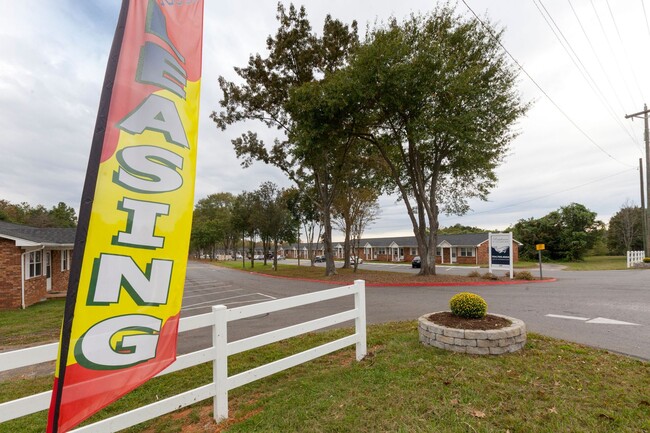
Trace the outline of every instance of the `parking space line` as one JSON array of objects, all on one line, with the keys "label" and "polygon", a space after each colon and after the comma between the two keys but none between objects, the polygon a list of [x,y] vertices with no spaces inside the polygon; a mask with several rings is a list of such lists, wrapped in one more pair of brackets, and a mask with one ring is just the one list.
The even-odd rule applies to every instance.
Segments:
[{"label": "parking space line", "polygon": [[[273,300],[278,299],[272,296],[257,292],[258,293],[251,293],[242,295],[234,296],[207,301],[188,305],[183,307],[181,311],[189,311],[204,308],[210,307],[214,305],[229,305],[250,303],[261,302],[269,300]],[[247,297],[257,297],[247,301],[237,301],[223,302],[228,300],[244,298]],[[262,297],[263,299],[258,298]]]},{"label": "parking space line", "polygon": [[[241,292],[244,290],[240,289],[232,289],[234,290],[229,290],[216,292],[212,292],[216,295],[220,295],[225,293],[234,292]],[[205,294],[198,294],[194,295],[187,295],[183,297],[183,299],[187,299],[197,297],[205,297]]]},{"label": "parking space line", "polygon": [[216,284],[204,284],[200,285],[186,285],[185,290],[186,291],[204,291],[208,290],[215,289],[229,288],[233,286],[232,284],[214,285]]}]

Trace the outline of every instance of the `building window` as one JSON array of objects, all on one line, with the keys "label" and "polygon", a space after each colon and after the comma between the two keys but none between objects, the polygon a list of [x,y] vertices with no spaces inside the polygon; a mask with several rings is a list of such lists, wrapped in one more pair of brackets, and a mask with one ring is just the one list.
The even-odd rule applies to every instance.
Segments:
[{"label": "building window", "polygon": [[42,275],[42,251],[35,251],[28,254],[28,278],[38,277]]},{"label": "building window", "polygon": [[441,247],[437,247],[436,250],[436,256],[441,256],[442,254],[442,249]]},{"label": "building window", "polygon": [[388,254],[386,252],[386,248],[382,247],[379,247],[377,250],[377,254],[380,255],[384,255]]},{"label": "building window", "polygon": [[472,247],[460,247],[459,250],[459,255],[462,257],[474,257],[475,255],[475,249]]},{"label": "building window", "polygon": [[411,247],[410,250],[410,255],[414,256],[417,255],[418,255],[418,248],[416,247]]},{"label": "building window", "polygon": [[61,270],[63,271],[70,270],[71,262],[72,251],[70,250],[65,250],[61,251]]}]

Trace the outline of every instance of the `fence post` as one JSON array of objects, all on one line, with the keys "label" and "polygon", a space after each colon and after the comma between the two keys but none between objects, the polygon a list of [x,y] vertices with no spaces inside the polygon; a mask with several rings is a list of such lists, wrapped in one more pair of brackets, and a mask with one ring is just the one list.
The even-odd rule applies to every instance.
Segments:
[{"label": "fence post", "polygon": [[632,266],[636,263],[643,262],[643,261],[645,257],[645,252],[643,251],[627,251],[627,268],[634,267]]},{"label": "fence post", "polygon": [[364,280],[355,280],[354,284],[357,290],[354,296],[355,309],[357,310],[357,316],[355,320],[355,331],[358,339],[356,345],[356,357],[357,361],[361,361],[367,354],[367,343],[366,320],[365,282]]},{"label": "fence post", "polygon": [[228,364],[227,341],[227,308],[223,305],[212,306],[213,321],[213,336],[212,340],[214,353],[213,368],[213,383],[215,388],[214,392],[213,413],[214,418],[217,423],[228,418]]}]

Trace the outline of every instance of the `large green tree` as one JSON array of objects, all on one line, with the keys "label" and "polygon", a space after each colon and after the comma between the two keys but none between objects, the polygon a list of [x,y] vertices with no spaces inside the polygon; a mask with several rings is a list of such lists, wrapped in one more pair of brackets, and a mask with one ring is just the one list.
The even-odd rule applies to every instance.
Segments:
[{"label": "large green tree", "polygon": [[316,245],[320,242],[322,231],[322,226],[320,214],[318,207],[314,201],[310,197],[317,196],[312,186],[312,191],[306,190],[300,190],[296,188],[291,188],[285,191],[285,200],[294,220],[298,223],[296,236],[298,259],[300,262],[300,240],[301,234],[304,235],[308,258],[311,262],[311,266],[315,266],[313,259]]},{"label": "large green tree", "polygon": [[630,202],[626,201],[618,212],[612,216],[609,222],[607,237],[607,245],[610,252],[616,254],[624,254],[628,251],[644,250],[643,239],[643,221],[644,213],[642,208],[634,205]]},{"label": "large green tree", "polygon": [[440,234],[455,234],[478,233],[486,233],[491,232],[495,233],[499,230],[487,230],[482,228],[470,226],[466,226],[459,223],[455,224],[456,225],[440,228],[439,231]]},{"label": "large green tree", "polygon": [[[511,140],[516,136],[512,126],[527,110],[516,89],[516,70],[509,64],[499,43],[501,32],[491,28],[485,28],[478,20],[459,17],[451,7],[443,6],[424,16],[412,16],[401,23],[394,19],[389,24],[372,29],[365,42],[353,54],[349,66],[320,83],[300,90],[311,106],[302,103],[302,118],[312,117],[328,127],[323,136],[335,134],[360,138],[371,144],[386,160],[393,187],[405,205],[422,257],[421,274],[435,274],[435,255],[440,212],[451,214],[463,214],[469,209],[468,200],[473,198],[486,199],[488,192],[497,183],[495,169],[503,160]],[[318,122],[312,121],[313,130]]]},{"label": "large green tree", "polygon": [[247,66],[234,69],[244,83],[240,84],[219,77],[219,83],[224,95],[220,103],[224,110],[211,116],[221,130],[241,121],[257,121],[268,127],[280,131],[273,144],[268,147],[256,132],[248,131],[238,138],[232,140],[237,156],[243,159],[243,165],[248,166],[256,160],[277,166],[302,189],[307,190],[309,186],[314,186],[318,195],[312,198],[318,204],[324,227],[323,239],[327,257],[326,274],[330,275],[336,273],[333,260],[330,217],[332,202],[337,190],[337,180],[344,174],[346,159],[351,147],[351,141],[296,130],[292,113],[288,108],[292,90],[305,84],[314,82],[327,76],[345,65],[349,54],[358,44],[356,22],[350,26],[326,16],[321,36],[313,33],[304,8],[297,9],[291,4],[287,10],[280,2],[277,9],[278,30],[275,35],[267,38],[267,54],[265,58],[258,54],[250,57]]},{"label": "large green tree", "polygon": [[[343,267],[347,268],[351,267],[350,260],[350,252],[358,253],[360,239],[367,226],[373,222],[377,217],[379,213],[379,207],[377,200],[379,195],[377,189],[360,186],[359,187],[351,188],[345,190],[340,193],[334,203],[334,223],[336,227],[344,233],[344,262]],[[357,259],[354,264],[354,270],[356,271],[358,263]]]},{"label": "large green tree", "polygon": [[548,214],[542,218],[521,220],[515,224],[512,230],[515,238],[524,244],[520,250],[520,257],[531,259],[536,258],[535,244],[546,244],[544,254],[552,259],[574,261],[582,260],[587,252],[593,247],[601,236],[605,225],[595,217],[598,215],[581,204],[573,203]]},{"label": "large green tree", "polygon": [[0,198],[0,219],[9,222],[37,227],[48,227],[71,228],[76,227],[77,221],[76,211],[65,203],[61,202],[49,210],[41,204],[33,206],[26,202],[15,204]]},{"label": "large green tree", "polygon": [[244,191],[235,198],[232,209],[232,222],[234,230],[241,236],[242,244],[242,262],[245,263],[246,254],[246,237],[248,237],[249,243],[248,252],[251,262],[251,267],[254,267],[255,244],[259,233],[259,228],[257,224],[259,220],[259,205],[254,193]]},{"label": "large green tree", "polygon": [[256,225],[259,227],[259,233],[262,241],[264,254],[264,263],[266,264],[271,247],[273,248],[273,255],[274,269],[277,269],[277,262],[278,246],[282,241],[293,242],[296,238],[298,223],[294,218],[292,213],[288,207],[287,197],[284,189],[279,189],[277,185],[271,182],[264,182],[260,186],[254,193],[256,197],[259,208],[255,213],[257,217]]},{"label": "large green tree", "polygon": [[214,257],[215,249],[219,244],[226,254],[233,250],[239,238],[239,234],[235,229],[233,225],[232,211],[235,200],[233,194],[225,192],[212,194],[198,201],[194,211],[193,218],[191,240],[192,250],[198,250],[209,251],[211,257]]}]

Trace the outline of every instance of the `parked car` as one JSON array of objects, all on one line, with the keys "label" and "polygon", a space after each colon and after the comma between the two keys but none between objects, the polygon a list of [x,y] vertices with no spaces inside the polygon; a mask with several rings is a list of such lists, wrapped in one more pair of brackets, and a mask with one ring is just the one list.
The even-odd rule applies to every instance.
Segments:
[{"label": "parked car", "polygon": [[412,268],[421,268],[421,260],[420,256],[415,256],[412,260]]},{"label": "parked car", "polygon": [[350,259],[350,263],[353,264],[358,260],[358,264],[363,264],[363,259],[359,258],[355,256],[351,256]]},{"label": "parked car", "polygon": [[277,259],[278,260],[284,260],[285,258],[285,256],[281,254],[278,254]]},{"label": "parked car", "polygon": [[318,255],[314,257],[314,261],[315,263],[324,262],[326,261],[326,257],[323,255]]},{"label": "parked car", "polygon": [[264,259],[264,255],[260,255],[262,254],[258,255],[254,255],[254,260],[259,260],[263,261]]}]

